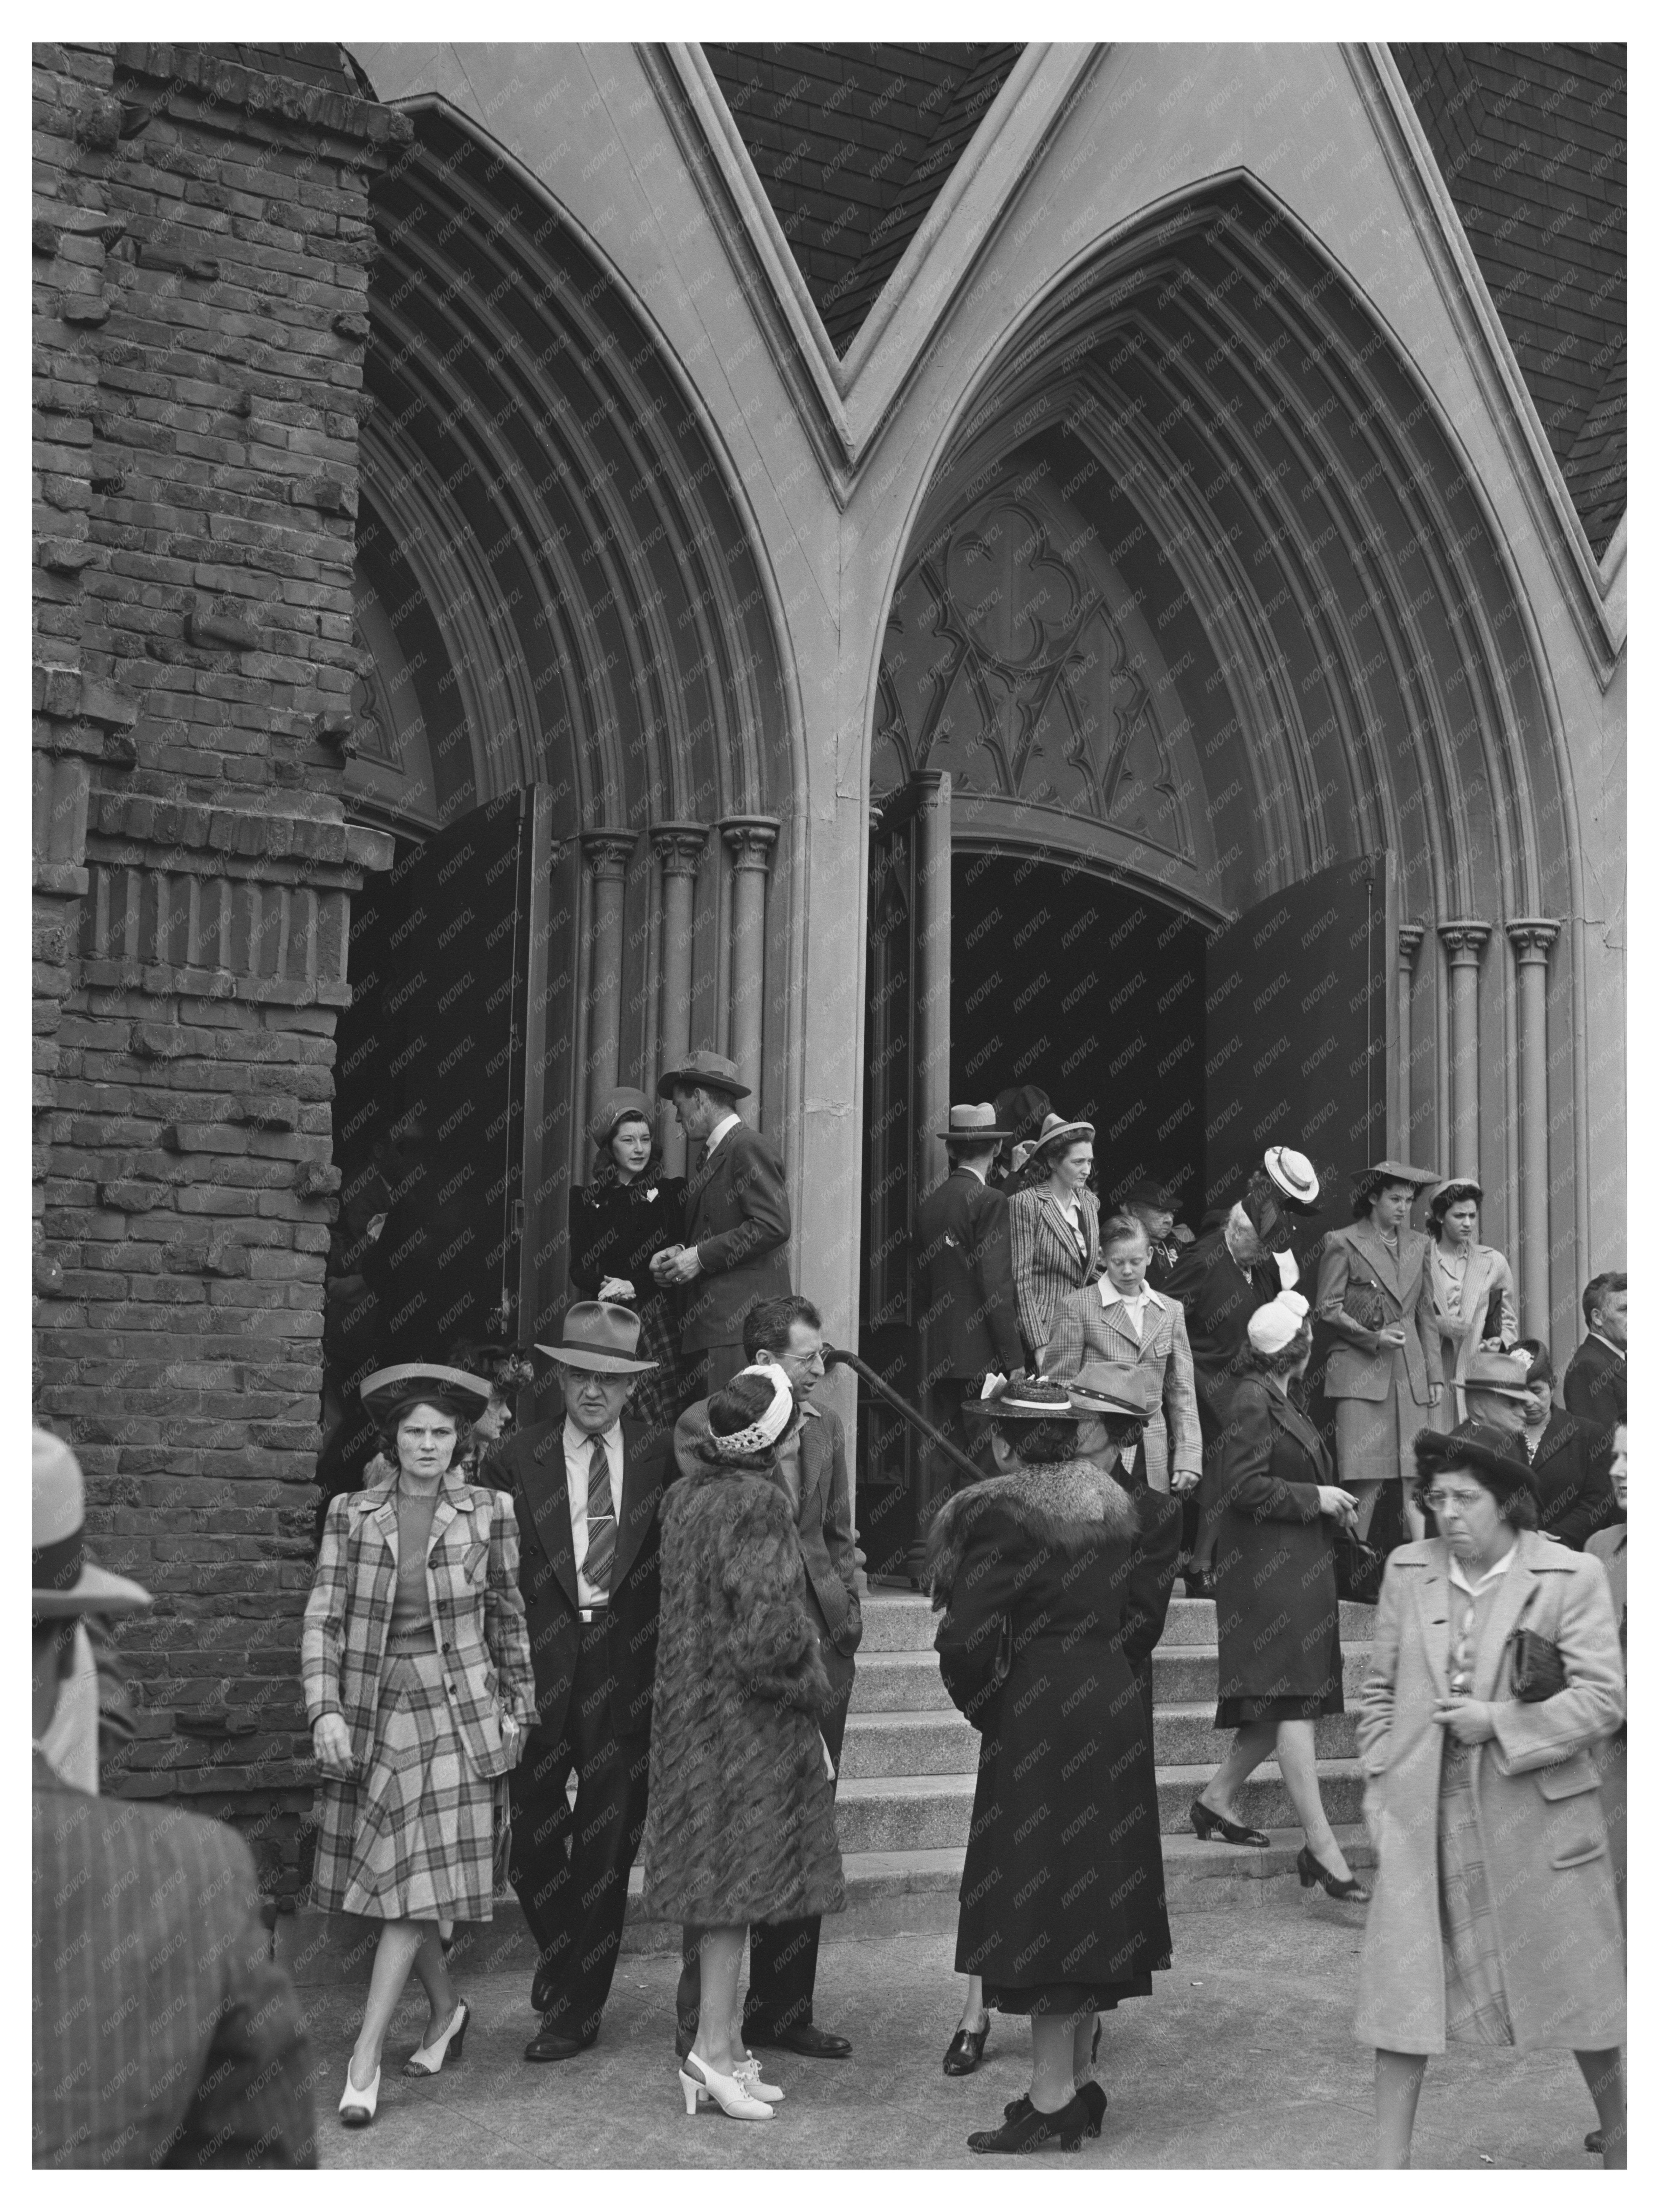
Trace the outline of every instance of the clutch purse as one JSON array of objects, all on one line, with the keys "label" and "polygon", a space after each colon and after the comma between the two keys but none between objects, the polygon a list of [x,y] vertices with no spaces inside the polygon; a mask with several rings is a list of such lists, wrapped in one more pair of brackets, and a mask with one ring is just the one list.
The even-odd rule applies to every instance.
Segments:
[{"label": "clutch purse", "polygon": [[1511,1694],[1518,1702],[1531,1703],[1543,1702],[1567,1688],[1566,1674],[1559,1647],[1547,1638],[1524,1627],[1517,1627],[1510,1638]]},{"label": "clutch purse", "polygon": [[1334,1556],[1336,1589],[1339,1598],[1373,1606],[1376,1604],[1385,1562],[1384,1555],[1356,1536],[1343,1536],[1336,1542]]},{"label": "clutch purse", "polygon": [[1351,1281],[1344,1291],[1342,1310],[1345,1316],[1363,1328],[1375,1332],[1388,1325],[1390,1316],[1388,1303],[1380,1289],[1367,1282]]}]

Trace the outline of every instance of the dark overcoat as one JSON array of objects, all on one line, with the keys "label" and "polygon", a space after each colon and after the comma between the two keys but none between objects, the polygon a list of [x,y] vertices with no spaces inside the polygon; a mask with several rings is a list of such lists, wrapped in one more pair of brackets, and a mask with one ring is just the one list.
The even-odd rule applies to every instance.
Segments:
[{"label": "dark overcoat", "polygon": [[[526,1428],[489,1461],[490,1478],[516,1500],[520,1539],[518,1569],[535,1678],[536,1727],[557,1738],[562,1734],[577,1665],[582,1632],[561,1417]],[[623,1480],[606,1622],[611,1728],[619,1737],[641,1735],[650,1726],[659,1606],[659,1507],[662,1491],[676,1473],[667,1437],[623,1419]]]},{"label": "dark overcoat", "polygon": [[1319,1697],[1340,1688],[1341,1675],[1334,1521],[1320,1512],[1317,1486],[1334,1481],[1323,1442],[1302,1414],[1260,1374],[1245,1374],[1236,1385],[1220,1449],[1215,1560],[1220,1698]]},{"label": "dark overcoat", "polygon": [[844,1893],[830,1777],[817,1719],[833,1695],[805,1602],[803,1559],[787,1495],[770,1474],[701,1467],[677,1482],[664,1501],[659,1657],[652,1728],[648,1815],[643,1848],[646,1911],[653,1917],[705,1927],[805,1917],[843,1908]]},{"label": "dark overcoat", "polygon": [[730,1130],[711,1154],[706,1152],[685,1186],[685,1243],[696,1248],[702,1271],[683,1292],[681,1346],[687,1353],[740,1344],[745,1315],[757,1302],[790,1294],[791,1287],[787,1249],[792,1224],[783,1159],[775,1145],[758,1132],[741,1123]]},{"label": "dark overcoat", "polygon": [[1591,1535],[1624,1519],[1613,1492],[1605,1433],[1569,1413],[1553,1409],[1539,1440],[1532,1462],[1538,1488],[1539,1528],[1573,1550],[1584,1550]]},{"label": "dark overcoat", "polygon": [[1627,1357],[1594,1335],[1587,1336],[1571,1356],[1563,1379],[1563,1400],[1567,1411],[1594,1426],[1605,1429],[1627,1420]]},{"label": "dark overcoat", "polygon": [[923,1383],[975,1379],[993,1371],[1011,1372],[1023,1364],[1024,1357],[1016,1308],[1007,1199],[967,1168],[957,1168],[917,1205],[913,1253],[921,1304],[917,1318],[923,1346]]},{"label": "dark overcoat", "polygon": [[[1134,1498],[1091,1461],[1000,1474],[957,1493],[942,1507],[930,1528],[928,1565],[934,1603],[945,1611],[936,1639],[942,1675],[954,1702],[981,1732],[977,1780],[962,1886],[956,1966],[1004,1989],[1127,1982],[1168,1965],[1170,1951],[1150,1719],[1135,1675],[1162,1629],[1169,1564],[1146,1555]],[[1006,1677],[994,1680],[1005,1619],[1011,1623]]]},{"label": "dark overcoat", "polygon": [[1184,1314],[1204,1454],[1195,1559],[1207,1565],[1216,1540],[1220,1441],[1246,1346],[1248,1322],[1252,1312],[1277,1296],[1282,1283],[1276,1263],[1270,1258],[1248,1269],[1238,1265],[1227,1244],[1224,1227],[1200,1237],[1183,1255],[1164,1287],[1165,1295],[1180,1302]]}]

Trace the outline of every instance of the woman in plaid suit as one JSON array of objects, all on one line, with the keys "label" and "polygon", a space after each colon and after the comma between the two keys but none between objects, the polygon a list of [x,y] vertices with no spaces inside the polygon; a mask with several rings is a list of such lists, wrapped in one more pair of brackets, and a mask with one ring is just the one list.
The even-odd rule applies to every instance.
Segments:
[{"label": "woman in plaid suit", "polygon": [[534,1713],[532,1659],[518,1578],[518,1534],[511,1499],[450,1472],[472,1416],[488,1405],[489,1384],[456,1368],[405,1364],[369,1376],[361,1391],[396,1467],[382,1482],[331,1501],[306,1615],[301,1658],[320,1779],[313,1899],[324,1907],[382,1920],[367,2005],[339,2108],[346,2125],[367,2125],[377,2108],[383,2038],[412,1967],[429,1999],[430,2021],[404,2073],[429,2075],[460,2052],[469,2008],[455,1994],[442,1954],[441,1922],[491,1918],[497,1785],[516,1761]]},{"label": "woman in plaid suit", "polygon": [[1097,1204],[1086,1185],[1093,1166],[1093,1126],[1086,1121],[1069,1121],[1052,1112],[1047,1118],[1026,1168],[1044,1178],[1014,1192],[1009,1198],[1009,1224],[1018,1316],[1032,1367],[1038,1367],[1066,1296],[1097,1280],[1102,1271]]}]

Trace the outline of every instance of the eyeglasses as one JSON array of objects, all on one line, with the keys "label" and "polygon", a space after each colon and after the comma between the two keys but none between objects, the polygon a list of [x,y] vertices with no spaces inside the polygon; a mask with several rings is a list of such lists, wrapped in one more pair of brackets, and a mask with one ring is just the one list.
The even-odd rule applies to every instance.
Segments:
[{"label": "eyeglasses", "polygon": [[1462,1514],[1479,1503],[1485,1495],[1485,1492],[1450,1491],[1431,1489],[1424,1496],[1424,1502],[1429,1509],[1437,1513],[1451,1510]]}]

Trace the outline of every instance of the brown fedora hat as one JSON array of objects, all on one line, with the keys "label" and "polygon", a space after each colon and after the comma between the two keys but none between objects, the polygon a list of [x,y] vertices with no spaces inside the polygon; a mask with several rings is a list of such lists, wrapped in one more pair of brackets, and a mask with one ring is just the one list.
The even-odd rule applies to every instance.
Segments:
[{"label": "brown fedora hat", "polygon": [[947,1143],[986,1144],[999,1142],[1016,1133],[999,1125],[995,1107],[987,1102],[975,1104],[951,1104],[948,1127],[934,1133]]},{"label": "brown fedora hat", "polygon": [[1160,1410],[1161,1395],[1158,1382],[1146,1368],[1095,1359],[1085,1364],[1068,1386],[1072,1407],[1081,1415],[1099,1414],[1147,1422]]},{"label": "brown fedora hat", "polygon": [[741,1080],[735,1061],[708,1048],[700,1048],[687,1054],[681,1061],[660,1073],[656,1087],[659,1099],[670,1098],[674,1087],[699,1088],[721,1092],[735,1099],[751,1096],[750,1088]]},{"label": "brown fedora hat", "polygon": [[610,1301],[587,1301],[573,1304],[564,1316],[562,1340],[558,1346],[538,1343],[535,1348],[561,1365],[608,1374],[642,1374],[654,1370],[658,1362],[636,1358],[641,1324],[638,1316],[624,1306]]}]

